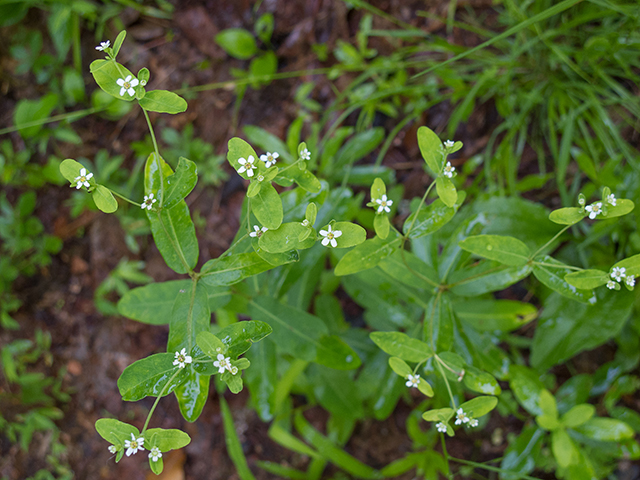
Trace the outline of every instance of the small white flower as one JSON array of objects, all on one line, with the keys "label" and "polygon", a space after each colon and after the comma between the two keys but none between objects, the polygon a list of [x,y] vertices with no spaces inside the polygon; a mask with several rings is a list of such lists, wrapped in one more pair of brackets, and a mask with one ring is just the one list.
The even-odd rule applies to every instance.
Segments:
[{"label": "small white flower", "polygon": [[246,171],[248,177],[252,177],[254,174],[253,170],[257,168],[254,164],[255,159],[251,154],[248,159],[242,158],[238,159],[238,163],[242,166],[238,169],[238,173],[242,173]]},{"label": "small white flower", "polygon": [[442,422],[438,422],[436,425],[436,426],[438,432],[445,433],[447,430],[447,426],[446,424]]},{"label": "small white flower", "polygon": [[157,202],[157,199],[155,198],[153,193],[150,193],[147,197],[147,195],[144,196],[144,200],[141,206],[142,209],[146,209],[151,210],[153,205],[153,204]]},{"label": "small white flower", "polygon": [[380,213],[385,210],[388,214],[390,211],[389,205],[390,207],[393,203],[393,200],[388,200],[386,194],[381,196],[383,197],[379,199],[374,200],[379,206],[376,213]]},{"label": "small white flower", "polygon": [[589,218],[591,219],[595,219],[597,215],[601,214],[602,212],[602,204],[601,202],[597,202],[592,204],[585,207],[585,211],[589,212]]},{"label": "small white flower", "polygon": [[131,96],[135,96],[135,89],[132,87],[136,87],[139,83],[138,79],[129,75],[124,79],[119,78],[116,82],[121,88],[119,92],[120,96],[124,96],[125,92]]},{"label": "small white flower", "polygon": [[93,177],[93,173],[88,173],[86,169],[82,168],[79,173],[81,174],[79,176],[75,178],[75,182],[77,182],[76,189],[80,189],[83,186],[89,188],[90,184],[88,180],[92,178]]},{"label": "small white flower", "polygon": [[103,51],[108,48],[110,47],[110,41],[108,40],[104,42],[99,43],[101,44],[100,45],[95,47],[95,49],[99,51]]},{"label": "small white flower", "polygon": [[625,282],[629,287],[634,287],[635,283],[635,277],[634,275],[630,275],[626,277]]},{"label": "small white flower", "polygon": [[146,86],[147,82],[146,80],[142,80],[141,79],[140,84],[142,87]]},{"label": "small white flower", "polygon": [[452,148],[454,146],[454,142],[450,140],[448,140],[444,142],[444,144],[446,148]]},{"label": "small white flower", "polygon": [[413,387],[417,388],[420,382],[420,377],[419,375],[415,375],[409,374],[407,377],[406,387]]},{"label": "small white flower", "polygon": [[615,206],[616,206],[616,199],[614,194],[612,193],[607,196],[606,200],[610,205]]},{"label": "small white flower", "polygon": [[464,424],[469,422],[469,418],[464,412],[462,408],[459,408],[456,413],[456,417],[455,424],[458,425]]},{"label": "small white flower", "polygon": [[324,237],[321,242],[323,246],[327,246],[329,243],[333,248],[337,247],[337,243],[336,239],[342,235],[342,231],[336,230],[332,231],[332,227],[329,225],[327,230],[320,230],[319,234]]},{"label": "small white flower", "polygon": [[225,369],[231,371],[230,357],[225,358],[223,354],[218,354],[217,357],[217,361],[213,361],[213,365],[219,369],[219,373],[224,373]]},{"label": "small white flower", "polygon": [[260,182],[264,181],[264,176],[262,175],[258,175],[257,178],[258,182]]},{"label": "small white flower", "polygon": [[450,162],[447,162],[444,168],[443,173],[446,177],[451,178],[452,178],[455,171],[455,167],[452,166]]},{"label": "small white flower", "polygon": [[458,375],[457,381],[460,382],[463,380],[465,374],[465,370],[463,368],[460,373]]},{"label": "small white flower", "polygon": [[152,461],[157,462],[159,458],[163,457],[162,456],[162,454],[160,450],[157,446],[154,446],[151,450],[149,454],[149,457]]},{"label": "small white flower", "polygon": [[626,268],[622,267],[614,267],[611,273],[611,278],[619,282],[624,278],[626,277]]},{"label": "small white flower", "polygon": [[584,206],[586,202],[585,198],[584,197],[580,197],[578,200],[578,202],[580,206]]},{"label": "small white flower", "polygon": [[606,285],[607,287],[608,288],[614,290],[617,284],[617,283],[611,280],[609,280]]},{"label": "small white flower", "polygon": [[265,166],[268,168],[276,164],[277,159],[279,158],[279,154],[276,152],[272,152],[274,153],[267,152],[267,153],[260,156],[260,160],[264,162],[265,162]]},{"label": "small white flower", "polygon": [[301,225],[305,227],[307,227],[311,224],[310,223],[308,219],[305,219],[305,221],[304,219],[302,223],[301,221]]},{"label": "small white flower", "polygon": [[256,225],[253,226],[254,232],[249,233],[249,236],[252,237],[261,237],[264,232],[268,231],[268,229],[267,227],[263,227],[261,228]]},{"label": "small white flower", "polygon": [[230,371],[232,375],[236,375],[238,372],[238,368],[236,366],[232,366],[230,369]]},{"label": "small white flower", "polygon": [[180,368],[185,368],[187,363],[188,364],[192,363],[192,357],[188,355],[187,356],[186,348],[181,348],[183,349],[179,352],[175,352],[175,360],[173,361],[173,365],[177,365]]},{"label": "small white flower", "polygon": [[144,442],[144,438],[142,437],[136,439],[134,434],[131,432],[131,440],[125,440],[124,445],[126,449],[127,447],[126,455],[129,456],[136,453],[140,450],[145,450],[143,446]]},{"label": "small white flower", "polygon": [[469,420],[469,426],[472,427],[477,427],[478,425],[478,420],[473,418]]},{"label": "small white flower", "polygon": [[309,150],[306,147],[301,153],[301,158],[304,160],[310,160],[311,155]]},{"label": "small white flower", "polygon": [[108,448],[109,452],[113,454],[115,454],[117,451],[117,447],[114,445],[110,445]]}]

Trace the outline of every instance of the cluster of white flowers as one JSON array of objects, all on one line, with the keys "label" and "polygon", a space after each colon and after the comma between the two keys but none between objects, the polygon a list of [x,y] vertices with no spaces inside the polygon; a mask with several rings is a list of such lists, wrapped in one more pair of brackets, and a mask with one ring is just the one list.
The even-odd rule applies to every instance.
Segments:
[{"label": "cluster of white flowers", "polygon": [[459,408],[456,412],[456,417],[455,424],[458,425],[468,424],[471,427],[476,427],[478,424],[478,420],[470,417],[464,412],[462,408]]},{"label": "cluster of white flowers", "polygon": [[155,198],[153,193],[150,193],[147,197],[147,195],[144,196],[144,200],[140,207],[143,209],[152,210],[153,204],[157,202],[157,199]]},{"label": "cluster of white flowers", "polygon": [[260,228],[257,224],[253,226],[254,231],[249,233],[249,236],[254,238],[259,237],[257,238],[261,237],[264,232],[268,231],[268,227],[264,227]]},{"label": "cluster of white flowers", "polygon": [[420,375],[416,375],[410,374],[407,377],[406,387],[411,387],[418,388],[418,386],[421,380],[420,379]]},{"label": "cluster of white flowers", "polygon": [[272,153],[268,152],[267,153],[260,156],[260,160],[266,164],[264,165],[268,168],[272,167],[271,166],[276,164],[278,157],[279,159],[279,155],[276,151]]},{"label": "cluster of white flowers", "polygon": [[93,173],[89,173],[85,168],[82,168],[79,173],[79,176],[75,178],[75,182],[77,182],[76,189],[80,189],[83,186],[89,188],[90,184],[88,180],[92,178],[93,177]]},{"label": "cluster of white flowers", "polygon": [[342,235],[342,232],[338,230],[333,230],[332,232],[332,228],[329,224],[328,230],[320,230],[319,234],[324,237],[321,242],[323,246],[331,245],[333,248],[337,247],[337,243],[336,239]]},{"label": "cluster of white flowers", "polygon": [[193,359],[190,355],[187,355],[186,348],[181,348],[183,349],[179,352],[175,352],[175,360],[173,361],[173,365],[177,365],[180,368],[185,368],[187,364],[188,364],[192,363]]},{"label": "cluster of white flowers", "polygon": [[246,171],[248,177],[252,177],[254,174],[253,170],[258,167],[254,164],[255,159],[251,154],[247,159],[243,158],[238,159],[238,163],[242,166],[238,169],[238,173],[242,173]]},{"label": "cluster of white flowers", "polygon": [[612,279],[608,281],[606,285],[609,289],[616,289],[619,283],[617,282],[622,282],[623,280],[628,287],[633,288],[635,285],[635,275],[626,275],[626,267],[614,267],[610,275]]},{"label": "cluster of white flowers", "polygon": [[135,96],[135,91],[134,87],[135,87],[139,84],[139,80],[131,75],[129,75],[124,79],[120,78],[116,80],[117,85],[121,87],[120,92],[119,91],[120,96],[124,96],[125,92],[131,96]]},{"label": "cluster of white flowers", "polygon": [[375,202],[379,205],[377,208],[377,213],[380,213],[384,211],[388,213],[390,212],[390,208],[389,207],[393,204],[393,200],[387,199],[387,194],[383,194],[381,198],[377,199],[375,199]]},{"label": "cluster of white flowers", "polygon": [[232,375],[236,375],[238,371],[238,367],[231,365],[230,357],[226,357],[222,354],[220,352],[217,356],[217,360],[213,362],[213,365],[218,368],[218,373],[223,374],[227,369]]},{"label": "cluster of white flowers", "polygon": [[[595,219],[599,215],[603,213],[603,202],[596,202],[585,207],[585,209],[589,214],[589,219]],[[606,203],[607,203],[613,206],[616,206],[617,201],[613,192],[606,197]],[[579,201],[581,206],[585,201]]]}]

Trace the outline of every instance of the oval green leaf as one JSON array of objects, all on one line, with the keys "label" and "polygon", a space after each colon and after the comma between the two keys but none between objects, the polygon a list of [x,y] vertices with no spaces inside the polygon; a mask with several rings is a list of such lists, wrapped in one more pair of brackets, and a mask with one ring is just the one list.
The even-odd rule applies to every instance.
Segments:
[{"label": "oval green leaf", "polygon": [[513,237],[496,235],[475,235],[467,238],[459,242],[459,246],[463,249],[481,257],[487,258],[511,266],[523,266],[529,261],[530,251],[526,244],[519,240]]},{"label": "oval green leaf", "polygon": [[98,184],[92,193],[93,200],[96,205],[102,212],[107,213],[112,213],[116,211],[118,207],[117,201],[113,195],[110,190],[102,185]]},{"label": "oval green leaf", "polygon": [[565,275],[564,279],[569,284],[579,289],[584,289],[584,290],[596,288],[606,284],[610,279],[608,274],[603,271],[595,269],[584,270],[575,272]]},{"label": "oval green leaf", "polygon": [[164,90],[154,90],[146,92],[145,96],[139,100],[139,103],[142,108],[148,111],[173,114],[181,113],[187,110],[187,102],[180,96],[172,92]]},{"label": "oval green leaf", "polygon": [[568,207],[555,210],[550,213],[549,218],[553,223],[564,225],[573,225],[581,221],[586,215],[586,213],[583,213],[582,209],[575,207]]}]

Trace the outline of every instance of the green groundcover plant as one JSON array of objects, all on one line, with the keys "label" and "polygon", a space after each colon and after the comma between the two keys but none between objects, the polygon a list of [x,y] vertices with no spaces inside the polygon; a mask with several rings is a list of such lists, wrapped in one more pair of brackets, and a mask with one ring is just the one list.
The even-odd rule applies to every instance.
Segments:
[{"label": "green groundcover plant", "polygon": [[[640,459],[640,447],[634,438],[640,415],[617,403],[624,391],[635,391],[633,380],[606,398],[606,411],[598,412],[588,397],[604,393],[618,377],[607,377],[607,368],[627,373],[638,365],[638,321],[631,321],[636,278],[640,275],[640,254],[610,262],[604,257],[595,259],[596,268],[580,268],[570,263],[584,263],[574,250],[557,248],[567,232],[589,222],[606,222],[610,226],[635,208],[632,200],[619,197],[605,186],[595,201],[579,195],[576,206],[548,212],[542,207],[520,199],[478,198],[465,207],[466,194],[456,186],[456,169],[448,158],[464,146],[458,141],[442,141],[429,127],[418,128],[418,145],[432,181],[421,198],[411,200],[410,212],[399,229],[392,222],[402,198],[402,188],[387,185],[377,170],[362,171],[356,181],[371,188],[369,202],[330,173],[348,167],[371,150],[366,132],[339,149],[348,132],[326,144],[300,142],[299,127],[285,143],[254,127],[249,137],[266,152],[261,154],[240,137],[229,140],[227,160],[248,185],[239,231],[227,251],[196,270],[199,254],[195,228],[185,199],[197,183],[197,164],[181,156],[174,170],[160,154],[148,112],[179,114],[187,109],[186,101],[171,91],[145,89],[152,76],[146,67],[134,74],[116,60],[126,34],[122,31],[112,46],[108,40],[96,47],[107,56],[91,63],[91,73],[102,90],[113,97],[138,104],[146,117],[154,147],[144,166],[144,199],[129,199],[105,186],[82,163],[66,158],[59,169],[75,190],[87,190],[100,210],[110,214],[118,209],[117,197],[145,210],[156,246],[170,269],[189,278],[145,285],[126,292],[117,305],[121,315],[148,324],[169,325],[168,350],[137,361],[123,371],[116,385],[125,401],[156,397],[142,428],[109,417],[96,421],[96,428],[117,461],[144,451],[154,474],[163,471],[163,453],[186,446],[191,438],[181,430],[150,428],[153,413],[162,397],[173,394],[186,421],[196,422],[208,398],[212,376],[218,392],[239,393],[247,383],[253,407],[264,421],[272,421],[268,435],[279,443],[312,459],[307,473],[265,461],[259,466],[285,478],[319,478],[328,460],[356,478],[391,478],[414,468],[425,478],[452,477],[451,461],[498,472],[502,478],[526,478],[537,467],[555,470],[559,479],[606,478],[620,458]],[[417,389],[424,400],[406,422],[416,450],[377,471],[343,451],[358,419],[389,417],[400,398]],[[494,409],[504,416],[512,415],[524,422],[523,431],[511,441],[498,467],[450,457],[445,441],[465,429],[483,429]],[[594,376],[576,375],[557,389],[553,377],[539,375],[552,366],[615,337],[622,346],[616,360]],[[532,304],[492,295],[528,278],[544,288],[544,311],[532,340],[511,333],[535,318],[538,310]],[[228,406],[220,394],[227,444],[241,478],[253,478],[243,457]],[[298,392],[330,413],[326,436],[311,426],[290,398]],[[334,293],[341,286],[363,308],[365,327],[348,324]],[[528,368],[518,347],[531,349]],[[442,454],[433,449],[441,439]],[[313,174],[325,171],[327,180]],[[252,319],[238,322],[238,314]]]}]

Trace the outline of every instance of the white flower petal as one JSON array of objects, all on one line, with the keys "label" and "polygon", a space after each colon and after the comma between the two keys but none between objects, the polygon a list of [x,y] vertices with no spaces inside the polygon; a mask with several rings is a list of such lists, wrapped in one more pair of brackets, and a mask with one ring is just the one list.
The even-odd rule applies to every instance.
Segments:
[{"label": "white flower petal", "polygon": [[323,246],[327,246],[329,244],[330,240],[329,238],[323,238],[321,242]]},{"label": "white flower petal", "polygon": [[333,231],[334,238],[337,238],[341,236],[342,234],[342,232],[338,230],[334,230],[336,231]]}]

